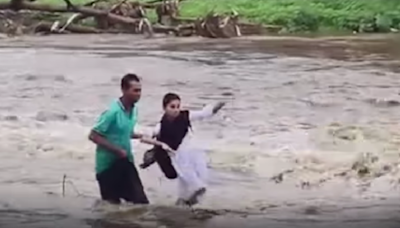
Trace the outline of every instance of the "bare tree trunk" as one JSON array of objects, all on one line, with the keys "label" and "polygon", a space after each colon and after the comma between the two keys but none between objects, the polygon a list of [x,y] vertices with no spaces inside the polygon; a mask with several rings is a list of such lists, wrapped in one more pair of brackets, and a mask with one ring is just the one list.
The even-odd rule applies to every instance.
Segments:
[{"label": "bare tree trunk", "polygon": [[41,11],[52,12],[67,12],[80,13],[85,16],[88,17],[92,16],[97,17],[105,17],[109,20],[113,22],[118,23],[132,25],[137,24],[141,19],[130,18],[121,16],[105,11],[83,6],[75,6],[68,0],[63,0],[67,3],[65,7],[59,6],[55,6],[46,4],[42,4],[27,2],[22,1],[24,0],[14,0],[9,3],[0,3],[0,9],[11,9],[16,11],[23,10]]}]

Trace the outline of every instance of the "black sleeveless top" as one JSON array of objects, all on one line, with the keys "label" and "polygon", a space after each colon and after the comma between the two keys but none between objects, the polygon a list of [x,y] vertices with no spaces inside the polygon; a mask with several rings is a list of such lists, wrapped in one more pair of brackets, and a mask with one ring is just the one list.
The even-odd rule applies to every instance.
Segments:
[{"label": "black sleeveless top", "polygon": [[177,117],[172,120],[168,120],[165,115],[162,118],[160,123],[161,123],[160,131],[158,137],[157,135],[157,140],[165,143],[169,146],[174,150],[177,150],[179,146],[182,142],[188,131],[191,126],[191,124],[189,118],[189,111],[185,110],[184,111],[180,111],[180,113]]}]

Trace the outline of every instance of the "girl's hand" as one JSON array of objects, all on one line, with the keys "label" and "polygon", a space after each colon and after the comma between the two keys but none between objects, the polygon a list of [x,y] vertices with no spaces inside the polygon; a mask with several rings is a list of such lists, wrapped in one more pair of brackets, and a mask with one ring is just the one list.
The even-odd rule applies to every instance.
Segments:
[{"label": "girl's hand", "polygon": [[214,114],[215,114],[221,109],[225,106],[226,103],[221,101],[222,102],[219,102],[214,106],[212,111],[213,113]]}]

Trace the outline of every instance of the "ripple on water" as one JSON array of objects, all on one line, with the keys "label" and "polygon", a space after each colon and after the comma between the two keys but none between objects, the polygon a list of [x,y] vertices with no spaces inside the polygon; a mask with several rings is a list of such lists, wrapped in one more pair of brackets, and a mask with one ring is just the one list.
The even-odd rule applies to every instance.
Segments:
[{"label": "ripple on water", "polygon": [[25,224],[30,224],[34,226],[36,224],[34,223],[49,222],[58,222],[61,220],[68,218],[68,215],[64,214],[60,214],[54,213],[47,211],[42,212],[39,210],[29,210],[27,211],[14,209],[8,208],[10,209],[0,209],[0,215],[1,219],[0,224],[1,225],[7,226],[12,225],[16,226],[18,224],[22,225]]},{"label": "ripple on water", "polygon": [[400,100],[388,99],[383,99],[373,98],[371,99],[367,99],[366,102],[374,106],[379,107],[384,107],[388,108],[392,107],[396,107],[400,106]]},{"label": "ripple on water", "polygon": [[40,111],[36,114],[35,119],[35,120],[43,122],[54,121],[66,121],[70,118],[69,117],[67,114],[55,112],[53,111]]},{"label": "ripple on water", "polygon": [[29,82],[42,81],[51,81],[65,83],[69,83],[70,81],[63,75],[46,75],[28,74],[24,74],[20,75],[16,75],[12,78],[16,81],[25,81]]}]

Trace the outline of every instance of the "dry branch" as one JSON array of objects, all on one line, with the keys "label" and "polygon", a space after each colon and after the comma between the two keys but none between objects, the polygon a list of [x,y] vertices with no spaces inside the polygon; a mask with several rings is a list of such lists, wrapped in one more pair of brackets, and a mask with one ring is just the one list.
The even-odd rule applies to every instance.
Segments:
[{"label": "dry branch", "polygon": [[95,28],[87,26],[78,25],[74,24],[69,25],[64,29],[54,29],[54,23],[48,22],[41,22],[35,26],[34,31],[36,33],[42,33],[46,34],[50,33],[61,34],[75,33],[82,34],[90,34],[101,33],[105,33],[106,31],[99,30]]},{"label": "dry branch", "polygon": [[80,6],[76,6],[72,4],[69,0],[65,0],[66,4],[66,7],[60,6],[55,6],[47,4],[43,4],[27,2],[23,2],[18,0],[20,2],[14,4],[8,3],[0,3],[0,10],[11,9],[15,11],[26,10],[36,11],[55,12],[64,13],[68,12],[73,13],[80,13],[86,16],[102,17],[106,17],[110,20],[116,22],[126,24],[135,24],[139,22],[139,19],[129,18],[121,16],[105,11],[95,9],[90,7]]}]

